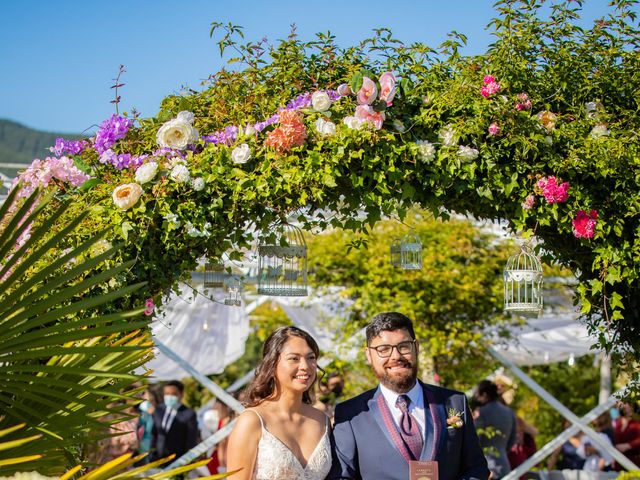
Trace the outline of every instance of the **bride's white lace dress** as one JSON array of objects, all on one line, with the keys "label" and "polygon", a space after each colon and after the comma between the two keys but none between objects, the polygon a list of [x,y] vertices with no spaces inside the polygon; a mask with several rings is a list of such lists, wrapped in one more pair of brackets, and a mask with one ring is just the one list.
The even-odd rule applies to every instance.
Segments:
[{"label": "bride's white lace dress", "polygon": [[262,428],[262,434],[259,442],[257,456],[252,480],[323,480],[329,472],[331,465],[331,453],[329,435],[329,425],[328,418],[324,433],[308,460],[307,465],[303,466],[290,449],[280,440],[266,429],[262,418],[255,410],[251,410],[259,416]]}]

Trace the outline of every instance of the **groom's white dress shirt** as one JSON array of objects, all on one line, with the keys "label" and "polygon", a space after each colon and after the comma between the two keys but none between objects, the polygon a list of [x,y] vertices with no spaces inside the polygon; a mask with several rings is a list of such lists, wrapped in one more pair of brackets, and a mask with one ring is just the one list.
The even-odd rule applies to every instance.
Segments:
[{"label": "groom's white dress shirt", "polygon": [[[409,413],[414,417],[417,422],[423,439],[425,438],[425,411],[424,394],[423,390],[417,381],[414,387],[408,392],[404,394],[410,398]],[[399,427],[402,414],[401,410],[396,405],[397,398],[400,394],[392,391],[380,383],[381,392],[392,414],[395,424]]]}]

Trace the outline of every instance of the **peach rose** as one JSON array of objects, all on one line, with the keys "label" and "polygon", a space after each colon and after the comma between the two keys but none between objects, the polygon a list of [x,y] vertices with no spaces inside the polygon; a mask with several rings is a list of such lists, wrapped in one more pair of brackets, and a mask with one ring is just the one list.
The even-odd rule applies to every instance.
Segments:
[{"label": "peach rose", "polygon": [[113,200],[117,207],[123,210],[127,210],[136,204],[143,192],[142,187],[136,183],[130,183],[121,185],[115,188],[112,195]]},{"label": "peach rose", "polygon": [[396,92],[396,80],[393,74],[389,72],[386,72],[381,75],[379,80],[380,84],[380,100],[387,102],[387,106],[391,106],[394,97]]},{"label": "peach rose", "polygon": [[369,123],[373,125],[376,130],[382,129],[382,125],[385,119],[385,115],[384,112],[376,112],[371,106],[367,105],[360,105],[356,107],[355,117],[361,120]]}]

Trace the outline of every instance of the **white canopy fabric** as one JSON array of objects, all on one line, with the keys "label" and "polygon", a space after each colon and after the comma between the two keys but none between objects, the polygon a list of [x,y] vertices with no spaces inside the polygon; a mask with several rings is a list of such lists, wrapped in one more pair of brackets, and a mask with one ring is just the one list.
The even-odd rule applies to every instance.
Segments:
[{"label": "white canopy fabric", "polygon": [[[225,367],[242,356],[245,351],[245,344],[250,332],[248,313],[244,307],[231,307],[212,301],[205,295],[191,293],[183,297],[173,293],[168,301],[163,315],[153,321],[151,325],[153,335],[197,370],[206,375],[223,373]],[[155,348],[155,358],[146,364],[145,368],[153,370],[152,380],[169,380],[184,378],[186,371]],[[181,289],[189,292],[189,287]]]},{"label": "white canopy fabric", "polygon": [[507,340],[495,339],[494,349],[517,365],[535,365],[559,362],[590,354],[598,353],[599,350],[592,348],[598,340],[588,334],[587,327],[578,320],[579,314],[573,311],[563,311],[561,312],[546,312],[540,317],[536,319],[528,319],[525,325],[509,327],[511,338]]}]

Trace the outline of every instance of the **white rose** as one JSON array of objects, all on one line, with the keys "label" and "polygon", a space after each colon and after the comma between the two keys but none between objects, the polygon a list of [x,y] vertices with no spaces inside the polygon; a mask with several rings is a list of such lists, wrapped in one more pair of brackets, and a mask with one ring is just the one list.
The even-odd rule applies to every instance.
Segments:
[{"label": "white rose", "polygon": [[233,149],[231,155],[232,159],[235,164],[243,164],[247,162],[251,157],[251,151],[248,144],[244,143],[239,146]]},{"label": "white rose", "polygon": [[179,165],[174,166],[170,173],[170,178],[178,183],[187,183],[190,179],[190,174],[186,166],[182,164],[177,164]]},{"label": "white rose", "polygon": [[203,178],[199,177],[198,177],[191,180],[191,186],[194,191],[199,191],[203,190],[205,186],[205,182]]},{"label": "white rose", "polygon": [[176,119],[192,124],[195,118],[195,117],[193,113],[188,111],[183,111],[179,113],[178,114],[176,118],[178,118]]},{"label": "white rose", "polygon": [[438,135],[440,141],[444,146],[449,147],[455,146],[457,143],[456,132],[452,125],[447,125],[441,129]]},{"label": "white rose", "polygon": [[606,125],[602,124],[598,124],[591,130],[590,135],[591,137],[596,139],[604,136],[608,136],[610,133]]},{"label": "white rose", "polygon": [[151,161],[139,167],[135,175],[135,179],[139,184],[143,184],[153,180],[157,172],[158,168],[158,163]]},{"label": "white rose", "polygon": [[330,136],[335,135],[336,131],[336,125],[329,121],[324,120],[323,118],[318,118],[314,124],[317,131],[321,136]]},{"label": "white rose", "polygon": [[343,121],[344,123],[348,128],[357,130],[362,128],[362,127],[365,122],[361,119],[354,116],[346,116]]},{"label": "white rose", "polygon": [[[198,138],[198,130],[193,127],[190,122],[184,120],[184,118],[176,118],[165,123],[157,132],[157,143],[162,147],[167,148],[171,148],[179,150],[184,150],[188,144],[195,142]],[[180,112],[183,113],[190,113],[188,112]]]},{"label": "white rose", "polygon": [[419,140],[415,142],[418,146],[420,151],[420,157],[422,161],[428,163],[433,161],[435,157],[435,153],[436,151],[434,145],[428,141]]},{"label": "white rose", "polygon": [[123,210],[127,210],[136,204],[143,192],[142,187],[136,183],[130,183],[121,185],[115,188],[112,195],[112,198],[117,207]]},{"label": "white rose", "polygon": [[479,151],[475,149],[470,147],[464,146],[460,146],[458,150],[457,154],[460,159],[464,161],[468,161],[476,159],[478,156]]},{"label": "white rose", "polygon": [[312,100],[312,106],[314,110],[321,112],[327,111],[331,106],[332,103],[330,98],[326,92],[321,91],[317,91],[312,94],[311,102]]}]

